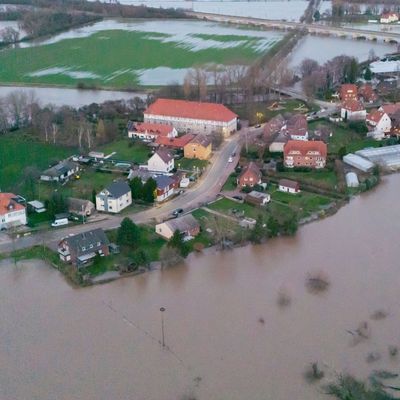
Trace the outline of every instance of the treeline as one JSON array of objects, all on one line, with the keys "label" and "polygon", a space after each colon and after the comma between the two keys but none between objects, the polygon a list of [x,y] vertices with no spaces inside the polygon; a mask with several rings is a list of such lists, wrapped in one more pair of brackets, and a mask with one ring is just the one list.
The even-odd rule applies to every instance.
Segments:
[{"label": "treeline", "polygon": [[25,5],[33,6],[38,8],[57,9],[61,9],[67,11],[77,11],[95,14],[99,16],[108,17],[137,18],[188,18],[183,11],[172,9],[149,8],[142,6],[128,5],[116,3],[108,3],[97,1],[93,2],[84,0],[6,0],[0,0],[0,4]]},{"label": "treeline", "polygon": [[[332,3],[332,20],[345,20],[351,22],[355,22],[361,19],[365,19],[369,17],[378,16],[383,12],[400,12],[400,5],[397,1],[393,2],[375,1],[354,1],[350,2],[345,0],[334,0]],[[367,5],[365,9],[361,10],[364,5]],[[382,4],[384,6],[382,9]]]},{"label": "treeline", "polygon": [[[355,83],[359,75],[360,70],[358,62],[354,57],[351,57],[342,55],[334,58],[321,65],[317,61],[310,59],[306,59],[301,63],[300,70],[303,90],[308,98],[312,98],[316,97],[323,98],[329,98],[334,92],[338,85],[345,83]],[[371,51],[370,57],[374,57]]]},{"label": "treeline", "polygon": [[147,105],[147,101],[138,97],[125,101],[110,101],[100,104],[92,104],[78,109],[66,106],[57,108],[51,105],[41,106],[35,97],[31,92],[15,91],[0,100],[0,134],[15,131],[19,132],[23,130],[40,141],[53,144],[78,148],[82,152],[89,150],[96,145],[107,143],[113,140],[124,132],[128,116],[137,120],[143,119],[143,111]]},{"label": "treeline", "polygon": [[90,15],[83,13],[71,13],[55,11],[57,12],[46,10],[41,10],[37,11],[31,11],[23,13],[22,18],[19,25],[27,34],[31,38],[35,38],[41,36],[48,35],[71,28],[71,27],[78,26],[97,21],[100,19],[98,16]]}]

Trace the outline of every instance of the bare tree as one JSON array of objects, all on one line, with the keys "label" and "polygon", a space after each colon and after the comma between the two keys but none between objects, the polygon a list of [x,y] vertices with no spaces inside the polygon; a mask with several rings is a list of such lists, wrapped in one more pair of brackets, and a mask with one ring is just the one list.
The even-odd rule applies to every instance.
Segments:
[{"label": "bare tree", "polygon": [[11,27],[7,27],[0,31],[0,36],[1,38],[4,43],[14,43],[18,42],[19,38],[19,31]]}]

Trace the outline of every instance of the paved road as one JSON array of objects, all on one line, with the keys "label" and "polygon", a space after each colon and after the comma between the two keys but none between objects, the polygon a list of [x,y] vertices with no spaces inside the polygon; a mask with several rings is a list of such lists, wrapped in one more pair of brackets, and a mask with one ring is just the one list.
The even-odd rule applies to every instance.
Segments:
[{"label": "paved road", "polygon": [[[0,253],[30,247],[37,244],[45,243],[51,248],[55,249],[59,240],[70,234],[76,234],[87,230],[96,228],[111,229],[117,228],[120,224],[123,218],[129,217],[136,223],[143,223],[160,221],[169,217],[174,209],[181,208],[185,211],[189,211],[196,208],[201,205],[215,199],[229,175],[233,172],[239,158],[243,139],[245,133],[245,129],[243,129],[224,142],[220,149],[214,153],[210,165],[198,182],[194,187],[189,189],[183,194],[175,198],[170,201],[142,212],[115,216],[110,215],[104,220],[93,223],[56,229],[50,231],[42,232],[29,236],[18,238],[13,243],[6,233],[0,233]],[[229,163],[228,160],[233,152],[236,152],[233,162]]]}]

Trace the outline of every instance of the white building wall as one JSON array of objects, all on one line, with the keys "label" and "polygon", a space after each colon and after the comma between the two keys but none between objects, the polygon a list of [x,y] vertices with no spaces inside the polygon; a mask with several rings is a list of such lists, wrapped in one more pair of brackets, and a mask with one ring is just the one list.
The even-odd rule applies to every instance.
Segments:
[{"label": "white building wall", "polygon": [[27,220],[26,211],[24,208],[23,210],[11,211],[5,214],[1,215],[0,216],[0,229],[6,229],[12,226],[16,226],[25,225],[27,224]]},{"label": "white building wall", "polygon": [[165,163],[157,153],[155,153],[148,161],[148,170],[151,171],[166,173],[171,172],[174,168],[174,159],[170,160],[169,163]]},{"label": "white building wall", "polygon": [[166,223],[162,223],[155,226],[155,232],[161,236],[167,239],[169,239],[173,236],[173,232],[174,233]]}]

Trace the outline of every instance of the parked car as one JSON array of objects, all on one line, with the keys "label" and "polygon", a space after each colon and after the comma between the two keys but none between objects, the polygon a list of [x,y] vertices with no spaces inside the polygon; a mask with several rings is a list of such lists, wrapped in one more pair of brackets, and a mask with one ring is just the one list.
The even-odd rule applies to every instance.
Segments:
[{"label": "parked car", "polygon": [[176,217],[180,214],[183,213],[183,209],[181,208],[177,208],[179,209],[174,210],[172,214],[172,215]]},{"label": "parked car", "polygon": [[231,157],[229,157],[228,162],[231,163],[233,162],[233,158]]},{"label": "parked car", "polygon": [[236,195],[232,196],[232,198],[237,200],[242,201],[243,199],[243,197],[239,195]]},{"label": "parked car", "polygon": [[52,223],[51,224],[52,227],[56,227],[66,225],[69,223],[68,218],[61,218],[56,220]]}]

